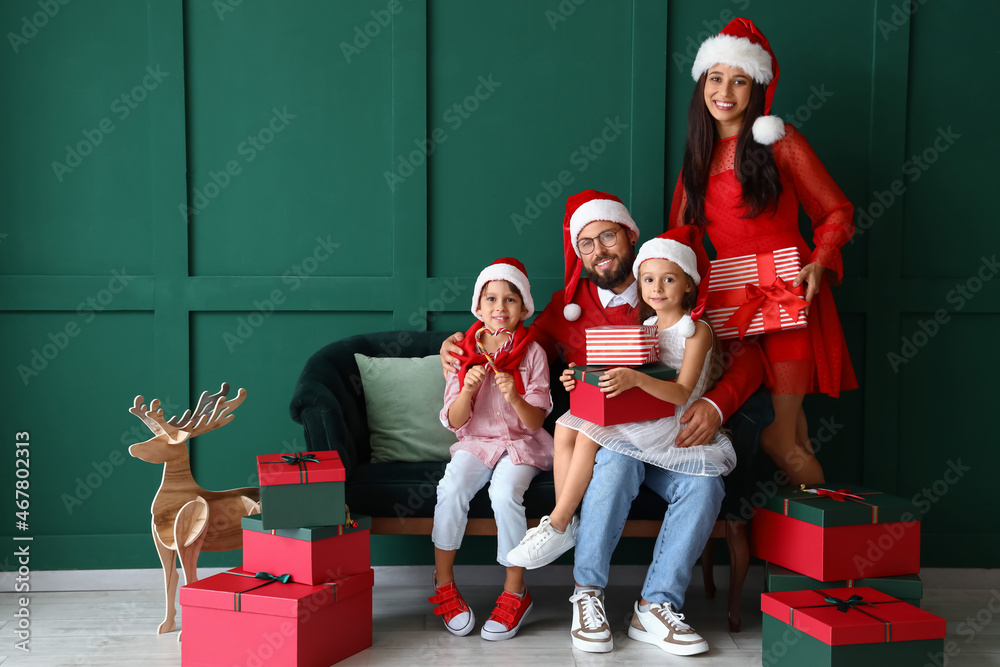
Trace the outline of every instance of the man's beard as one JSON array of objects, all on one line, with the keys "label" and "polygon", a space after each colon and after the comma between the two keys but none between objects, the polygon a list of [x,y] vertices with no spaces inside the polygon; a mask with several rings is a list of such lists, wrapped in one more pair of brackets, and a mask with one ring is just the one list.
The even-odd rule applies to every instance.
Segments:
[{"label": "man's beard", "polygon": [[[591,269],[586,269],[586,276],[599,288],[611,290],[617,287],[632,273],[632,269],[636,256],[634,246],[630,246],[629,250],[626,256],[618,259],[618,266],[612,271],[607,273],[601,274]],[[595,258],[591,265],[594,266],[600,262],[610,258],[615,259],[615,256],[605,254]]]}]

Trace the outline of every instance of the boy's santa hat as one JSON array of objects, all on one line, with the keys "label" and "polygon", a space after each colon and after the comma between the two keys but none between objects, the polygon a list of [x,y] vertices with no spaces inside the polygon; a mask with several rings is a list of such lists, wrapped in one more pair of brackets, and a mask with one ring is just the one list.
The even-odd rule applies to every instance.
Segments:
[{"label": "boy's santa hat", "polygon": [[530,291],[530,285],[525,268],[519,260],[509,257],[499,259],[488,266],[479,274],[475,286],[471,311],[478,319],[483,320],[482,316],[476,312],[480,302],[482,292],[487,283],[498,280],[505,280],[514,285],[520,292],[527,314],[521,319],[528,319],[534,312],[534,306]]},{"label": "boy's santa hat", "polygon": [[778,63],[767,39],[750,20],[738,17],[734,19],[717,35],[706,39],[699,48],[692,67],[692,75],[696,82],[701,75],[718,63],[742,69],[756,82],[767,86],[765,97],[764,114],[755,120],[752,130],[754,139],[759,143],[770,146],[785,135],[784,124],[780,117],[769,115],[779,73]]},{"label": "boy's santa hat", "polygon": [[698,290],[697,303],[691,314],[691,319],[697,321],[703,313],[707,296],[708,279],[711,265],[704,248],[702,229],[696,225],[682,225],[662,234],[644,243],[640,248],[633,266],[633,274],[638,280],[642,263],[651,259],[665,259],[677,264],[693,281]]},{"label": "boy's santa hat", "polygon": [[[563,226],[565,267],[564,318],[571,322],[579,319],[582,310],[580,306],[572,302],[583,266],[582,259],[577,244],[578,237],[585,226],[595,221],[604,220],[620,224],[632,230],[638,238],[639,230],[622,201],[613,195],[593,190],[587,190],[568,197]],[[595,247],[594,253],[599,252],[599,248]]]}]

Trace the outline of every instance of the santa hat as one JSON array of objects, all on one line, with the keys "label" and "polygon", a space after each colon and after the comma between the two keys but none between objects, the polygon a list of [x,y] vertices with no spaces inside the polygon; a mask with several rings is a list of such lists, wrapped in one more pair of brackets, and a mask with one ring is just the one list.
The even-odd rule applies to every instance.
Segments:
[{"label": "santa hat", "polygon": [[665,259],[677,264],[694,282],[699,289],[697,303],[691,314],[691,319],[697,321],[703,313],[707,296],[708,277],[711,265],[704,248],[702,229],[696,225],[682,225],[662,234],[644,243],[640,248],[633,266],[633,274],[638,280],[641,264],[649,259]]},{"label": "santa hat", "polygon": [[752,129],[754,139],[759,143],[770,146],[785,135],[784,124],[780,117],[769,115],[779,73],[778,63],[767,39],[750,20],[738,17],[734,19],[717,35],[709,38],[702,43],[694,60],[692,71],[693,78],[697,81],[701,75],[718,63],[742,69],[756,82],[767,86],[765,97],[764,114],[756,119]]},{"label": "santa hat", "polygon": [[492,281],[503,280],[507,281],[514,285],[520,293],[527,313],[523,319],[529,318],[534,312],[534,306],[530,291],[530,285],[525,268],[521,262],[514,258],[500,258],[488,266],[479,274],[475,286],[471,311],[479,320],[484,319],[477,312],[482,292],[486,284]]},{"label": "santa hat", "polygon": [[579,305],[572,303],[572,299],[575,292],[583,265],[577,242],[578,237],[583,228],[592,222],[604,220],[624,225],[639,235],[639,229],[621,200],[613,195],[593,190],[586,190],[568,197],[563,227],[564,237],[565,274],[564,318],[570,321],[576,321],[580,316],[582,311]]}]

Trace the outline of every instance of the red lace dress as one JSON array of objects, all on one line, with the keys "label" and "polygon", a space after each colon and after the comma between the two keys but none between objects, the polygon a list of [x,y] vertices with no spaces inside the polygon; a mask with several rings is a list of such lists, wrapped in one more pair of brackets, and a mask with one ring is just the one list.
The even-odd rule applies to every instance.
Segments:
[{"label": "red lace dress", "polygon": [[[850,360],[830,286],[841,282],[843,269],[841,249],[853,234],[853,207],[833,180],[804,137],[787,124],[786,135],[772,146],[783,189],[775,213],[769,212],[750,219],[740,218],[744,210],[740,203],[742,189],[733,169],[737,136],[718,141],[714,148],[706,193],[705,212],[708,223],[706,231],[720,258],[756,254],[793,246],[799,249],[803,265],[817,261],[826,268],[820,290],[809,308],[807,328],[762,335],[760,342],[770,367],[765,384],[774,394],[824,393],[836,397],[842,391],[857,388],[857,381]],[[669,223],[671,228],[682,224],[686,198],[680,177],[674,194]],[[798,230],[799,203],[812,220],[814,250],[810,248]]]}]

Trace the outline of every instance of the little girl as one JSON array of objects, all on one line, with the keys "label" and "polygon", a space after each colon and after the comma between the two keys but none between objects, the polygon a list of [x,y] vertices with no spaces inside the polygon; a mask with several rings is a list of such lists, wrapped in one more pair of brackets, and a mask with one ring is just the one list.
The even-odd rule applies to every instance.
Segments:
[{"label": "little girl", "polygon": [[[508,556],[510,562],[532,569],[549,563],[575,544],[575,519],[562,533],[552,524],[567,525],[582,500],[592,474],[596,449],[601,446],[671,471],[700,476],[727,475],[736,465],[736,454],[727,436],[717,432],[705,446],[679,448],[674,442],[682,428],[679,419],[689,407],[705,393],[709,386],[713,335],[708,323],[697,321],[703,311],[705,290],[697,290],[707,276],[708,262],[703,250],[700,230],[695,227],[682,227],[642,244],[632,269],[640,288],[640,317],[645,325],[657,324],[661,362],[678,371],[676,382],[658,380],[631,368],[612,368],[600,377],[599,387],[609,398],[635,387],[677,407],[673,416],[653,420],[602,427],[567,412],[557,423],[577,432],[572,457],[554,511],[541,521]],[[563,385],[571,392],[576,382],[564,375]]]},{"label": "little girl", "polygon": [[[749,19],[737,18],[700,46],[691,71],[696,84],[689,109],[687,142],[682,171],[675,190],[669,226],[696,225],[705,229],[720,259],[762,253],[788,247],[798,247],[803,266],[793,285],[806,285],[805,299],[810,302],[806,328],[762,334],[760,344],[770,368],[765,383],[771,393],[776,418],[761,434],[761,446],[795,485],[824,482],[824,474],[811,449],[802,402],[805,393],[825,393],[834,397],[857,386],[829,283],[839,283],[843,270],[841,249],[853,234],[852,207],[802,135],[775,116],[768,115],[779,75],[778,64],[766,38]],[[808,247],[799,230],[799,203],[812,220],[814,249]]]},{"label": "little girl", "polygon": [[524,266],[514,258],[502,258],[485,268],[476,281],[471,311],[479,320],[464,334],[460,372],[448,375],[441,418],[442,424],[457,434],[458,442],[451,447],[451,459],[438,486],[432,536],[435,551],[434,596],[429,599],[449,631],[463,637],[474,627],[475,617],[455,586],[453,564],[466,528],[470,501],[487,482],[497,527],[499,563],[506,567],[505,587],[480,634],[486,640],[506,640],[516,635],[532,603],[524,581],[524,569],[509,562],[505,556],[527,532],[523,495],[537,472],[552,469],[553,439],[541,426],[552,408],[546,354],[520,323],[535,311]]}]

